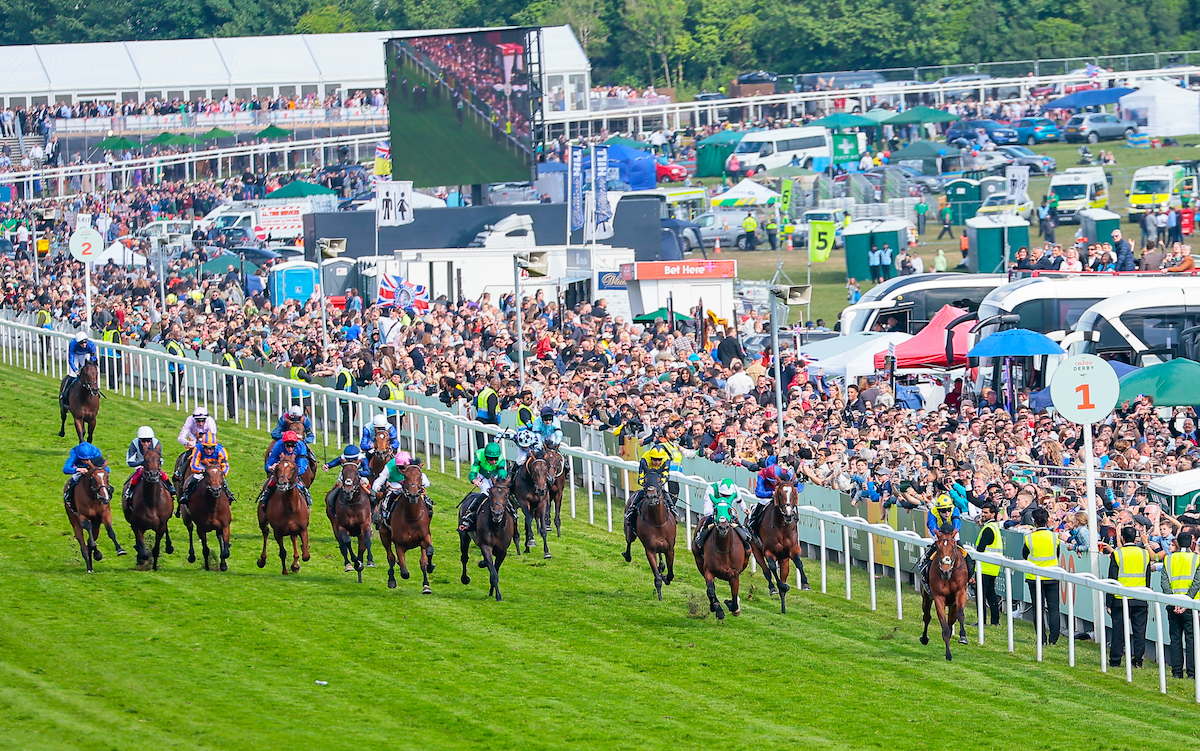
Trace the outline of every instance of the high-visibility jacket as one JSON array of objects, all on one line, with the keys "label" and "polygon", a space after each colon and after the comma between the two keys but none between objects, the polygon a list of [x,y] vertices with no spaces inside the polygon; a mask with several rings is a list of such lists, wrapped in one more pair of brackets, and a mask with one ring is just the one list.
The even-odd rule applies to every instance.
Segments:
[{"label": "high-visibility jacket", "polygon": [[233,369],[242,369],[240,360],[236,356],[229,352],[225,352],[222,358],[223,365]]},{"label": "high-visibility jacket", "polygon": [[52,318],[51,313],[47,309],[43,307],[36,312],[36,322],[38,327],[46,329],[52,328]]},{"label": "high-visibility jacket", "polygon": [[743,229],[748,233],[753,233],[757,231],[759,226],[757,220],[749,216],[743,220]]},{"label": "high-visibility jacket", "polygon": [[1168,576],[1172,592],[1176,594],[1186,594],[1193,580],[1200,557],[1195,553],[1187,551],[1182,551],[1169,554],[1164,560],[1164,575]]},{"label": "high-visibility jacket", "polygon": [[[301,375],[307,375],[307,371],[301,366],[292,366],[290,372],[289,376],[291,380],[303,382]],[[292,399],[306,399],[311,397],[311,392],[306,391],[299,388],[292,388],[290,392]]]},{"label": "high-visibility jacket", "polygon": [[356,380],[352,371],[342,366],[338,368],[335,383],[335,389],[351,393],[358,393],[359,391]]},{"label": "high-visibility jacket", "polygon": [[[1029,550],[1028,561],[1039,567],[1051,567],[1057,565],[1058,559],[1056,554],[1057,540],[1053,532],[1043,527],[1025,535],[1025,544]],[[1032,580],[1050,581],[1048,577],[1039,577],[1027,573],[1025,579]]]},{"label": "high-visibility jacket", "polygon": [[[1134,545],[1125,545],[1114,551],[1113,556],[1118,565],[1118,582],[1127,587],[1141,587],[1146,585],[1146,573],[1149,563],[1149,554],[1144,550]],[[1118,599],[1125,599],[1120,595],[1113,595]]]},{"label": "high-visibility jacket", "polygon": [[[999,524],[994,520],[985,524],[981,529],[976,541],[976,548],[981,552],[986,552],[1000,554],[1004,551],[1001,539],[1001,532]],[[997,564],[992,564],[980,562],[980,570],[982,574],[990,576],[997,576],[1000,572],[1000,566]],[[980,548],[979,544],[984,531],[991,528],[993,535],[993,542],[986,547]]]},{"label": "high-visibility jacket", "polygon": [[[166,344],[165,348],[168,354],[181,358],[185,356],[184,350],[181,344],[174,340],[170,340]],[[168,370],[173,373],[177,370],[182,373],[184,369],[184,365],[177,365],[173,362],[168,362]]]},{"label": "high-visibility jacket", "polygon": [[[493,414],[489,411],[488,404],[489,400],[494,397],[498,399],[497,392],[488,385],[476,396],[476,419],[482,422],[493,422],[498,420],[499,414]],[[499,404],[497,400],[497,409]]]},{"label": "high-visibility jacket", "polygon": [[404,398],[404,388],[395,384],[392,381],[388,380],[383,383],[382,390],[387,394],[386,399],[389,401],[402,401]]},{"label": "high-visibility jacket", "polygon": [[[120,343],[120,333],[119,329],[108,329],[103,332],[102,336],[102,340],[111,343]],[[105,348],[104,353],[105,357],[120,359],[123,354],[114,348]]]},{"label": "high-visibility jacket", "polygon": [[535,417],[531,407],[524,404],[519,404],[517,408],[517,425],[518,429],[530,429],[533,425]]}]

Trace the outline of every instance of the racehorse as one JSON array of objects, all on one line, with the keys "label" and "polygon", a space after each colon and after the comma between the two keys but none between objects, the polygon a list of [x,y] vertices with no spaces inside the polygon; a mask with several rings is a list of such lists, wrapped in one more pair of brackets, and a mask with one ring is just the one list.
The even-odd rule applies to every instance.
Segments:
[{"label": "racehorse", "polygon": [[627,562],[631,561],[631,546],[634,539],[640,540],[654,576],[655,587],[658,599],[662,601],[662,586],[671,584],[673,577],[674,554],[677,529],[677,521],[669,506],[670,499],[659,484],[651,483],[644,488],[642,501],[633,525],[626,531],[627,548],[622,555]]},{"label": "racehorse", "polygon": [[405,558],[407,550],[420,548],[420,566],[423,576],[423,594],[430,594],[429,574],[433,572],[435,567],[433,560],[434,550],[431,537],[431,513],[427,507],[420,465],[412,464],[403,468],[401,487],[393,504],[388,523],[380,525],[380,539],[387,553],[389,562],[388,587],[394,589],[397,585],[394,573],[396,563],[399,558],[401,577],[406,580],[410,577]]},{"label": "racehorse", "polygon": [[[167,555],[175,552],[169,537],[168,522],[174,510],[174,499],[163,480],[161,450],[151,448],[145,451],[141,476],[137,486],[122,495],[124,516],[134,532],[138,570],[157,569],[161,543],[165,537]],[[144,537],[145,532],[152,530],[156,533],[152,553],[147,553]]]},{"label": "racehorse", "polygon": [[789,575],[789,562],[794,562],[800,574],[802,589],[808,589],[808,582],[803,567],[797,531],[798,513],[798,492],[794,482],[780,481],[776,484],[771,503],[760,518],[758,535],[751,538],[751,550],[768,583],[770,595],[779,594],[781,603],[781,613],[786,613],[786,594],[790,588],[787,582]]},{"label": "racehorse", "polygon": [[564,456],[555,449],[546,449],[544,455],[549,467],[550,481],[549,489],[551,502],[554,508],[554,523],[557,537],[561,537],[561,510],[565,488],[570,476],[570,464]]},{"label": "racehorse", "polygon": [[946,649],[945,654],[946,660],[952,660],[950,642],[953,635],[954,621],[959,621],[959,644],[967,644],[968,640],[965,631],[965,614],[969,573],[967,562],[956,540],[953,528],[944,524],[935,537],[937,571],[940,575],[935,577],[932,560],[927,571],[926,586],[922,588],[922,602],[924,629],[920,640],[923,645],[929,644],[928,631],[931,619],[930,606],[935,603]]},{"label": "racehorse", "polygon": [[[359,583],[362,583],[363,557],[364,548],[369,554],[371,548],[372,516],[369,491],[364,487],[357,464],[342,464],[338,480],[326,495],[326,511],[344,559],[345,571],[357,570]],[[352,546],[352,538],[358,538],[358,553],[355,557]]]},{"label": "racehorse", "polygon": [[208,532],[214,532],[219,547],[220,571],[228,571],[227,560],[230,554],[231,496],[219,463],[213,460],[204,461],[203,478],[193,487],[189,496],[180,500],[180,515],[189,533],[189,549],[188,562],[192,564],[196,560],[193,537],[193,527],[200,537],[204,559],[205,570],[210,570],[209,560],[210,554],[207,538]]},{"label": "racehorse", "polygon": [[[460,533],[462,572],[460,579],[463,585],[469,585],[471,580],[466,571],[470,545],[473,540],[479,548],[484,560],[478,565],[489,569],[490,579],[489,596],[494,595],[497,602],[502,600],[499,585],[499,570],[507,554],[507,547],[514,542],[517,531],[516,519],[509,512],[509,501],[510,487],[507,481],[498,481],[492,485],[490,490],[483,494],[473,527]],[[459,520],[461,524],[466,515],[469,495],[460,504]],[[514,545],[520,554],[520,546]]]},{"label": "racehorse", "polygon": [[310,559],[308,532],[310,510],[300,493],[300,479],[296,463],[288,457],[282,457],[277,464],[273,474],[275,481],[274,487],[264,503],[259,504],[257,512],[263,539],[263,549],[257,562],[258,568],[264,568],[266,564],[269,527],[278,545],[283,575],[289,574],[284,538],[290,536],[293,547],[293,559],[290,570],[293,574],[300,571],[301,552],[305,563]]},{"label": "racehorse", "polygon": [[[300,480],[306,488],[311,488],[316,472],[316,458],[309,444],[302,439],[299,444],[307,454],[308,462],[305,472],[300,476]],[[303,418],[296,420],[289,419],[285,431],[292,431],[303,438],[306,434]],[[265,464],[278,441],[273,439],[268,445],[264,458]]]},{"label": "racehorse", "polygon": [[546,460],[531,453],[522,464],[517,467],[512,480],[512,488],[518,502],[524,513],[526,538],[524,549],[526,553],[530,552],[530,546],[535,543],[532,528],[535,518],[538,532],[543,539],[544,559],[550,559],[551,555],[548,549],[547,535],[550,523],[551,504],[550,499],[549,466]]},{"label": "racehorse", "polygon": [[76,381],[60,400],[60,414],[61,420],[59,437],[65,437],[65,422],[68,412],[72,415],[79,442],[84,442],[84,426],[87,426],[87,442],[92,442],[100,404],[99,372],[98,365],[90,359],[79,370]]},{"label": "racehorse", "polygon": [[110,502],[113,488],[109,485],[107,468],[93,468],[73,487],[71,502],[64,502],[64,507],[89,573],[93,573],[93,561],[103,561],[103,556],[98,547],[98,534],[100,526],[104,527],[108,535],[113,542],[118,556],[127,555],[117,539],[112,524]]},{"label": "racehorse", "polygon": [[373,433],[373,451],[369,461],[370,478],[372,482],[385,470],[388,463],[395,455],[388,429],[377,429]]},{"label": "racehorse", "polygon": [[748,564],[749,558],[738,534],[734,531],[731,513],[727,506],[719,506],[716,511],[716,528],[706,539],[703,549],[693,543],[693,551],[698,569],[704,578],[711,611],[715,613],[717,620],[723,620],[725,615],[716,594],[715,578],[729,582],[732,599],[725,601],[725,605],[734,616],[740,615],[740,602],[739,598],[740,574]]}]

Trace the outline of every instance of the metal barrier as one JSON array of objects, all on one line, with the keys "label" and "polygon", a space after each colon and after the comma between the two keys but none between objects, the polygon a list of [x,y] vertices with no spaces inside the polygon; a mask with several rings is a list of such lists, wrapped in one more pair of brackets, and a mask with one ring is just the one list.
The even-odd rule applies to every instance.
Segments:
[{"label": "metal barrier", "polygon": [[[462,464],[470,455],[473,436],[495,436],[504,429],[476,423],[462,416],[401,402],[386,401],[247,370],[238,370],[190,357],[176,357],[156,349],[101,342],[100,346],[100,384],[123,396],[144,401],[173,403],[178,411],[204,405],[213,418],[249,427],[253,411],[255,428],[269,427],[291,402],[310,401],[314,427],[325,447],[345,429],[350,438],[357,437],[377,413],[386,414],[398,424],[398,434],[415,454],[421,447],[428,467],[438,460],[440,472],[447,472],[448,455],[456,477],[462,478]],[[897,620],[903,620],[901,545],[917,550],[931,542],[916,533],[805,504],[799,508],[802,527],[817,526],[821,593],[827,593],[831,553],[839,553],[845,573],[845,598],[853,599],[851,568],[855,559],[866,562],[869,608],[878,609],[876,571],[885,575],[890,566],[895,584]],[[1200,601],[1160,593],[1144,587],[1128,588],[1110,580],[1056,566],[1045,568],[996,554],[973,552],[977,575],[982,562],[1001,566],[1007,600],[1011,600],[1013,574],[1035,574],[1066,586],[1068,613],[1068,662],[1075,666],[1074,622],[1077,617],[1076,594],[1083,587],[1085,604],[1094,615],[1103,672],[1108,670],[1108,652],[1103,648],[1107,627],[1100,598],[1109,593],[1147,602],[1157,623],[1154,644],[1159,669],[1160,691],[1166,693],[1164,620],[1167,606],[1189,609],[1195,634],[1200,635]],[[72,334],[0,319],[0,363],[57,379],[65,374],[65,357]],[[614,529],[613,495],[616,475],[638,472],[636,464],[593,450],[564,446],[561,451],[582,469],[570,484],[570,513],[574,519],[579,513],[576,480],[582,479],[589,523],[596,524],[596,499],[603,493],[606,530]],[[701,499],[709,483],[703,478],[675,473],[672,478],[679,481],[684,507],[691,510],[695,493]],[[1127,681],[1132,682],[1129,607],[1124,599],[1121,618]],[[1036,634],[1043,632],[1041,584],[1035,584]],[[1006,607],[1008,651],[1015,651],[1012,607]],[[984,644],[984,602],[977,597],[978,643]],[[685,513],[686,539],[691,547],[692,513]],[[630,497],[631,482],[622,482],[624,501]],[[1036,637],[1038,662],[1043,660],[1041,639]],[[1196,663],[1200,665],[1200,641],[1194,641]],[[1194,694],[1200,704],[1200,672]],[[745,497],[754,495],[744,486],[740,490]]]}]

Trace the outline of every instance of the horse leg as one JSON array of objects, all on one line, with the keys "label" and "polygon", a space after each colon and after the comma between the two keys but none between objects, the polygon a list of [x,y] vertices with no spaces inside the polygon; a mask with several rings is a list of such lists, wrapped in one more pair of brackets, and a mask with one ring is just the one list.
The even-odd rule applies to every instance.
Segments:
[{"label": "horse leg", "polygon": [[534,542],[532,527],[532,508],[524,510],[525,532],[524,552],[530,552],[531,546]]},{"label": "horse leg", "polygon": [[[373,561],[371,563],[372,553],[372,541],[373,535],[372,528],[369,522],[365,526],[365,530],[360,537],[360,547],[359,558],[362,568],[370,567],[374,567]],[[364,549],[365,551],[365,563],[364,560]]]},{"label": "horse leg", "polygon": [[163,537],[165,545],[164,552],[169,555],[174,554],[174,547],[171,540],[169,532],[169,522],[164,525]]},{"label": "horse leg", "polygon": [[308,529],[306,525],[300,532],[300,539],[302,558],[302,562],[308,562],[311,558]]},{"label": "horse leg", "polygon": [[152,552],[152,569],[157,572],[158,569],[158,563],[160,552],[160,545],[165,532],[166,522],[162,522],[162,530],[156,530],[154,546]]},{"label": "horse leg", "polygon": [[94,573],[89,549],[86,543],[85,535],[79,518],[75,515],[67,508],[66,510],[72,529],[74,535],[80,548],[81,557],[83,558],[88,573]]},{"label": "horse leg", "polygon": [[113,543],[118,556],[125,556],[127,553],[120,544],[115,533],[111,520],[107,518],[102,521],[107,534]]},{"label": "horse leg", "polygon": [[776,568],[775,572],[777,581],[779,586],[781,606],[781,614],[786,614],[786,595],[790,588],[788,583],[789,573],[789,565],[790,561],[785,557],[776,560]]},{"label": "horse leg", "polygon": [[74,424],[77,434],[78,440],[80,443],[84,442],[84,421],[79,416],[74,416]]},{"label": "horse leg", "polygon": [[227,560],[231,553],[231,539],[230,541],[231,532],[230,527],[226,526],[215,533],[219,544],[220,554],[220,559],[219,570],[223,572],[228,570]]},{"label": "horse leg", "polygon": [[462,571],[460,580],[463,585],[470,585],[470,578],[467,572],[467,563],[469,559],[469,548],[471,543],[469,535],[465,532],[459,532],[460,539]]},{"label": "horse leg", "polygon": [[211,570],[209,564],[210,552],[207,540],[207,531],[198,531],[201,543],[204,562],[204,567],[206,571]]},{"label": "horse leg", "polygon": [[663,579],[658,566],[655,553],[653,553],[649,547],[645,547],[645,554],[653,574],[656,593],[659,601],[662,601],[662,589]]},{"label": "horse leg", "polygon": [[422,594],[431,594],[432,592],[429,583],[428,571],[430,559],[430,555],[429,551],[433,546],[427,547],[423,545],[419,548],[420,552],[420,565],[423,576],[422,589]]},{"label": "horse leg", "polygon": [[267,549],[269,532],[268,525],[265,513],[260,510],[259,515],[260,530],[262,535],[263,544],[261,553],[256,565],[261,569],[265,567],[267,559]]},{"label": "horse leg", "polygon": [[554,522],[557,537],[561,538],[561,518],[562,494],[560,493],[556,502],[555,501]]},{"label": "horse leg", "polygon": [[928,645],[929,641],[928,635],[928,631],[931,619],[931,610],[932,600],[922,589],[922,607],[924,628],[919,642],[923,645]]},{"label": "horse leg", "polygon": [[194,547],[194,526],[190,518],[190,517],[184,519],[185,525],[188,532],[189,542],[188,562],[193,564],[196,560],[196,557]]},{"label": "horse leg", "polygon": [[673,569],[675,552],[673,545],[667,549],[666,556],[667,572],[663,579],[663,583],[669,586],[672,582],[674,577]]},{"label": "horse leg", "polygon": [[740,616],[740,602],[739,597],[740,579],[740,575],[734,575],[730,581],[731,597],[733,599],[726,601],[726,605],[733,616]]},{"label": "horse leg", "polygon": [[753,543],[751,545],[751,551],[768,585],[769,595],[773,596],[778,594],[766,557],[765,552],[760,546]]},{"label": "horse leg", "polygon": [[539,515],[539,520],[538,529],[543,541],[544,555],[544,559],[551,559],[551,554],[548,548],[548,540],[547,540],[549,528],[549,515],[550,509],[547,504],[545,516]]},{"label": "horse leg", "polygon": [[947,620],[947,606],[945,602],[937,598],[934,598],[934,604],[941,627],[943,640],[946,648],[945,655],[947,661],[951,661],[952,657],[950,647],[950,643],[952,635],[952,623]]},{"label": "horse leg", "polygon": [[485,565],[489,572],[489,587],[488,596],[495,596],[497,602],[501,600],[500,594],[498,588],[498,572],[496,568],[491,546],[487,545],[481,545],[480,547]]},{"label": "horse leg", "polygon": [[[626,562],[631,562],[631,547],[633,539],[637,539],[635,531],[630,529],[627,525],[625,534],[627,545],[626,549],[622,554],[622,556]],[[636,529],[636,519],[634,523]]]},{"label": "horse leg", "polygon": [[85,518],[80,520],[86,535],[88,548],[91,554],[93,562],[98,562],[103,560],[103,555],[98,546],[98,531],[95,524],[89,519]]},{"label": "horse leg", "polygon": [[497,551],[494,557],[495,590],[496,598],[498,602],[502,600],[499,588],[499,573],[503,563],[507,556],[507,545],[505,547]]},{"label": "horse leg", "polygon": [[287,552],[283,540],[283,536],[281,532],[275,532],[274,535],[277,545],[279,557],[281,561],[282,574],[286,576],[289,573],[287,563]]},{"label": "horse leg", "polygon": [[396,541],[394,541],[400,566],[401,575],[402,579],[407,580],[409,579],[411,575],[406,563],[406,549]]},{"label": "horse leg", "polygon": [[61,420],[60,429],[58,433],[58,437],[65,437],[65,421],[68,410],[67,406],[60,401],[60,416]]},{"label": "horse leg", "polygon": [[956,592],[955,607],[957,611],[959,626],[959,643],[966,645],[969,643],[966,633],[965,617],[966,605],[966,588],[965,586]]},{"label": "horse leg", "polygon": [[150,567],[148,565],[148,556],[145,544],[144,535],[144,530],[138,527],[133,527],[135,539],[135,556],[137,561],[136,570],[145,570]]},{"label": "horse leg", "polygon": [[433,573],[436,567],[433,561],[434,553],[435,551],[432,543],[431,532],[427,530],[423,547],[424,547],[427,557],[427,565],[428,573]]},{"label": "horse leg", "polygon": [[797,568],[800,578],[801,584],[800,589],[803,591],[810,591],[811,589],[803,564],[799,551],[796,551],[792,553],[791,559]]},{"label": "horse leg", "polygon": [[705,571],[704,576],[706,583],[706,592],[709,600],[710,608],[710,612],[715,613],[717,619],[722,621],[725,617],[725,613],[720,604],[716,594],[715,582],[713,574],[709,571]]},{"label": "horse leg", "polygon": [[351,572],[354,568],[350,560],[351,556],[350,544],[351,540],[350,536],[346,530],[339,526],[335,526],[335,537],[339,546],[339,550],[343,556],[344,568],[344,572]]},{"label": "horse leg", "polygon": [[93,440],[94,431],[96,426],[96,419],[97,418],[93,417],[87,420],[88,434],[87,442],[91,443]]}]

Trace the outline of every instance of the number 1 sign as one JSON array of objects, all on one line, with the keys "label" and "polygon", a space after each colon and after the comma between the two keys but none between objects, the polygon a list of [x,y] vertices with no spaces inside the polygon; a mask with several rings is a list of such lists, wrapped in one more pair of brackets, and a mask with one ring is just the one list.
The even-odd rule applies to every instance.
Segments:
[{"label": "number 1 sign", "polygon": [[1119,383],[1115,371],[1104,359],[1091,355],[1079,355],[1065,359],[1059,364],[1052,377],[1050,387],[1051,398],[1055,409],[1067,419],[1073,422],[1086,425],[1101,421],[1107,417],[1115,405],[1119,394]]}]

